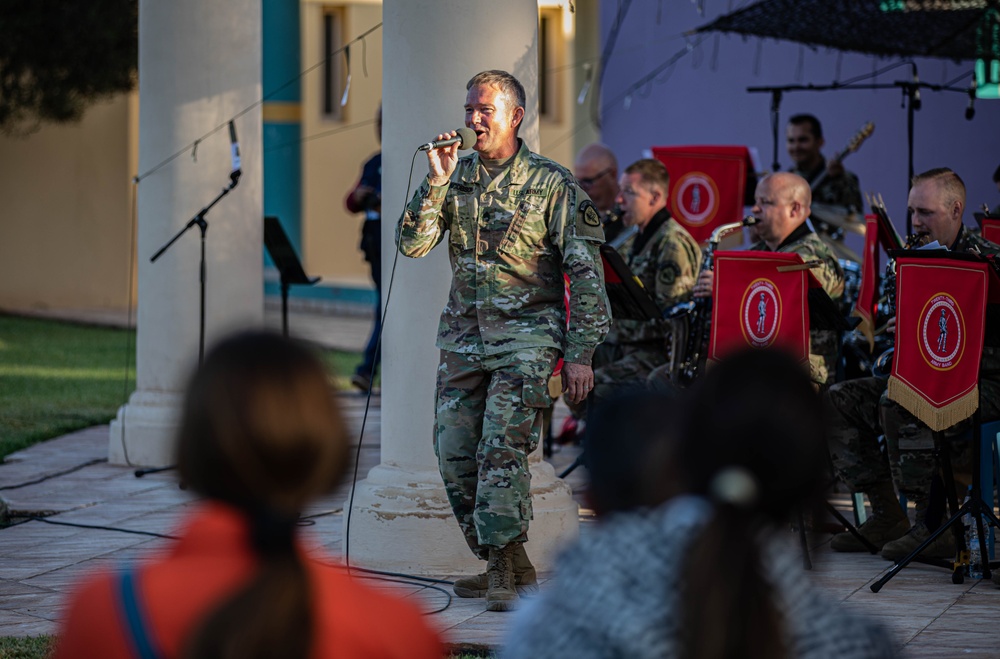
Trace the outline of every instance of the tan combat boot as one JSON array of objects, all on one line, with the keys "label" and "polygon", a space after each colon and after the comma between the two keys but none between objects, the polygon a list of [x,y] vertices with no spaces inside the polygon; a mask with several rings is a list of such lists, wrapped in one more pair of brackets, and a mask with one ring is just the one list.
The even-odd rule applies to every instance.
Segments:
[{"label": "tan combat boot", "polygon": [[[931,533],[926,524],[927,501],[915,501],[916,514],[913,526],[907,533],[898,539],[885,544],[880,555],[887,560],[898,561],[904,558],[915,550],[923,542],[930,537]],[[950,559],[956,557],[957,549],[953,529],[948,529],[919,554],[922,558]]]},{"label": "tan combat boot", "polygon": [[[538,591],[537,574],[526,553],[523,543],[516,543],[513,559],[514,584],[517,593],[521,595],[533,594]],[[484,572],[474,576],[457,579],[452,586],[456,595],[465,598],[477,598],[486,596],[488,588],[488,575]]]},{"label": "tan combat boot", "polygon": [[510,611],[517,607],[519,598],[514,586],[513,563],[513,556],[518,543],[512,543],[500,548],[491,548],[486,572],[488,584],[486,596],[486,611]]},{"label": "tan combat boot", "polygon": [[[872,509],[872,514],[858,529],[859,533],[880,551],[886,543],[896,540],[906,534],[910,526],[907,516],[900,506],[891,483],[887,482],[878,485],[865,492],[869,499]],[[868,550],[855,536],[848,532],[841,532],[832,538],[831,547],[835,552],[863,552]]]}]

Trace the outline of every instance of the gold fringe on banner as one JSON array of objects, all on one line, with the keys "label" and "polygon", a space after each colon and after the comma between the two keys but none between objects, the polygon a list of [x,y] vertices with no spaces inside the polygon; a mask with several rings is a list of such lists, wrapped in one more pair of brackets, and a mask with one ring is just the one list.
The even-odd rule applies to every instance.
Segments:
[{"label": "gold fringe on banner", "polygon": [[979,390],[978,385],[967,394],[941,408],[936,407],[929,402],[914,389],[894,376],[890,376],[888,384],[888,398],[898,403],[934,431],[941,431],[954,425],[972,416],[979,405]]},{"label": "gold fringe on banner", "polygon": [[874,325],[871,314],[867,313],[856,308],[851,311],[851,317],[859,317],[861,321],[856,329],[867,338],[870,353],[874,352]]}]

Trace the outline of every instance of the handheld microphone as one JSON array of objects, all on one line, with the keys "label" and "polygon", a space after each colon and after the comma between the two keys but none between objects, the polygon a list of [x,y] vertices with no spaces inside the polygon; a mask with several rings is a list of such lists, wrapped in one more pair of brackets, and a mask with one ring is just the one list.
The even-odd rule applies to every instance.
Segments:
[{"label": "handheld microphone", "polygon": [[229,122],[229,130],[231,145],[231,150],[232,170],[230,176],[233,186],[237,183],[241,175],[241,162],[237,137],[234,123],[231,119]]},{"label": "handheld microphone", "polygon": [[965,111],[965,119],[971,121],[975,115],[975,109],[974,104],[976,97],[976,85],[974,80],[968,91],[969,101],[968,105]]},{"label": "handheld microphone", "polygon": [[449,146],[453,144],[459,144],[459,150],[466,150],[473,147],[477,139],[475,131],[466,127],[462,127],[457,130],[458,135],[455,137],[432,141],[422,145],[418,149],[418,151],[428,151],[433,149],[437,149]]}]

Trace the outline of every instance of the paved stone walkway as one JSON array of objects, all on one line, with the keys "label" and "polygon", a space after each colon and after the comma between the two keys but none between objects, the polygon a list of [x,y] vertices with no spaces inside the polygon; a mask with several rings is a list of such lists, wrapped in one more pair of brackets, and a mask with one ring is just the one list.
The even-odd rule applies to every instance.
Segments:
[{"label": "paved stone walkway", "polygon": [[[101,462],[107,453],[108,427],[100,426],[52,440],[12,455],[0,468],[0,493],[17,513],[42,515],[51,522],[76,523],[169,534],[192,500],[177,487],[171,471],[135,479],[131,469]],[[815,540],[813,577],[836,599],[875,617],[891,629],[907,657],[1000,657],[1000,589],[987,582],[970,581],[954,586],[945,571],[920,565],[905,570],[876,595],[867,588],[890,564],[875,556],[838,554],[828,551],[828,536]],[[115,531],[57,525],[38,521],[27,521],[0,531],[0,636],[23,636],[54,633],[64,596],[81,575],[102,564],[118,564],[162,547],[171,541]],[[500,644],[510,617],[505,614],[484,612],[481,600],[448,599],[445,594],[428,588],[372,581],[377,585],[417,598],[428,611],[443,609],[429,618],[442,631],[450,643],[465,647],[495,647]],[[315,504],[306,514],[315,516],[308,532],[316,542],[334,554],[341,554],[343,507],[348,491],[346,486]],[[361,450],[359,474],[362,478],[378,459],[377,424],[370,426]],[[340,401],[357,429],[365,400],[357,394],[344,394]],[[552,459],[559,470],[576,456],[576,449],[566,447]],[[585,485],[585,470],[579,468],[568,479],[577,491]],[[580,521],[583,539],[594,521],[585,509]]]},{"label": "paved stone walkway", "polygon": [[[1000,657],[1000,590],[991,583],[971,580],[954,586],[947,571],[917,564],[903,571],[877,595],[868,588],[891,564],[875,556],[829,552],[829,536],[814,538],[812,575],[836,600],[876,618],[891,630],[905,657]],[[49,521],[84,524],[169,534],[192,499],[178,488],[171,471],[135,479],[131,469],[106,464],[108,428],[101,425],[40,444],[10,456],[0,467],[0,494],[17,514],[37,514]],[[0,531],[0,636],[23,636],[54,633],[66,593],[81,576],[101,564],[115,565],[163,547],[168,540],[110,530],[72,527],[37,521],[27,521]],[[419,600],[449,642],[462,647],[497,647],[502,641],[510,615],[484,612],[482,600],[463,600],[420,585],[407,586],[373,580],[377,586],[392,589]],[[333,318],[294,312],[290,323],[292,333],[334,347],[359,351],[370,327],[366,318]],[[338,556],[341,552],[343,509],[348,493],[347,484],[306,511],[315,524],[307,530],[315,542]],[[378,462],[380,447],[379,400],[376,396],[359,456],[359,479]],[[350,392],[339,398],[354,431],[360,427],[365,398]],[[577,456],[576,448],[564,448],[551,459],[558,472]],[[578,496],[586,482],[585,469],[578,469],[567,479]],[[581,536],[585,540],[594,520],[585,509],[581,516]],[[267,315],[268,326],[280,326],[273,309]],[[846,496],[837,505],[846,510]],[[557,422],[564,410],[557,407]]]}]

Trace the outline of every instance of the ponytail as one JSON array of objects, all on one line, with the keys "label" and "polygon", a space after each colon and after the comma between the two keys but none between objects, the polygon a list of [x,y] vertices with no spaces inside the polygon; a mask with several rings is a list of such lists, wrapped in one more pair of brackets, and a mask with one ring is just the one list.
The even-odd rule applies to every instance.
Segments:
[{"label": "ponytail", "polygon": [[209,614],[190,637],[182,653],[184,659],[307,659],[313,639],[314,617],[311,605],[312,593],[305,566],[296,550],[294,542],[297,517],[284,516],[258,508],[248,514],[250,525],[250,541],[260,561],[258,569],[247,585]]}]

